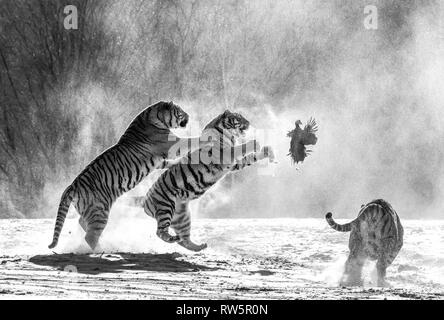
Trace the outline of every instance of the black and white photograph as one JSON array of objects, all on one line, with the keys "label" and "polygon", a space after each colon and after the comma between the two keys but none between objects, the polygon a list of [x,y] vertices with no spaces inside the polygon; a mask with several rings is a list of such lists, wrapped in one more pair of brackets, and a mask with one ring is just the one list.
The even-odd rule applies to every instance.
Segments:
[{"label": "black and white photograph", "polygon": [[[444,300],[444,1],[437,0],[0,0],[0,300],[176,300],[171,314],[201,317],[212,315],[270,315],[273,311],[266,301],[295,300]],[[179,301],[227,301],[218,310]]]}]

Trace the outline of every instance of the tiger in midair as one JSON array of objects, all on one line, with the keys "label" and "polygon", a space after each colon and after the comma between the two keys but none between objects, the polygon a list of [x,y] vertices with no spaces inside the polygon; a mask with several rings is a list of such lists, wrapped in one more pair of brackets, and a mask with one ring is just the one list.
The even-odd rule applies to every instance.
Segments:
[{"label": "tiger in midair", "polygon": [[48,246],[53,249],[57,244],[70,205],[72,202],[80,216],[79,223],[86,233],[85,239],[89,246],[94,250],[107,223],[111,207],[118,197],[132,189],[155,169],[161,168],[167,158],[172,154],[168,151],[176,144],[184,145],[181,150],[187,150],[188,145],[203,147],[209,143],[198,138],[178,138],[169,129],[185,128],[189,120],[189,115],[177,105],[172,102],[161,101],[146,108],[135,117],[117,143],[105,151],[92,161],[74,180],[66,189],[62,196],[57,215],[52,243]]},{"label": "tiger in midair", "polygon": [[403,229],[399,217],[396,212],[388,202],[382,199],[378,199],[372,201],[367,204],[362,206],[357,218],[353,221],[342,225],[336,223],[332,217],[332,213],[327,213],[326,218],[327,222],[333,229],[343,232],[351,232],[349,242],[350,253],[346,262],[344,273],[341,280],[341,285],[348,286],[360,286],[363,284],[361,276],[362,274],[362,269],[366,259],[377,260],[376,266],[377,272],[377,286],[383,286],[387,285],[385,279],[387,267],[393,262],[403,245]]},{"label": "tiger in midair", "polygon": [[[145,197],[136,197],[135,203],[142,206],[147,214],[157,220],[157,235],[163,240],[170,243],[177,242],[182,246],[193,251],[199,251],[206,248],[206,244],[195,244],[190,240],[191,220],[189,202],[200,197],[218,181],[231,171],[239,170],[265,158],[273,159],[274,155],[271,147],[265,146],[258,152],[259,146],[257,141],[251,140],[243,144],[235,145],[236,139],[242,138],[249,127],[249,121],[239,114],[227,110],[209,123],[203,130],[203,136],[209,136],[209,140],[213,140],[214,145],[192,152],[177,161],[168,164],[167,168],[148,191]],[[169,233],[170,225],[177,235],[173,236]]]}]

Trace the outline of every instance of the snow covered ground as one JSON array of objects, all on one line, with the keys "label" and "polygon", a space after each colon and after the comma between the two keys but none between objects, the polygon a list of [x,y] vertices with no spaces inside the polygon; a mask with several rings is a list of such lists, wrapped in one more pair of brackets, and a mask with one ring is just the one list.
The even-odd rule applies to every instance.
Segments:
[{"label": "snow covered ground", "polygon": [[199,253],[189,252],[175,244],[164,243],[156,237],[154,220],[142,215],[138,217],[130,216],[125,219],[112,218],[101,240],[102,252],[91,254],[83,240],[83,234],[75,219],[67,219],[55,254],[46,248],[52,237],[54,220],[43,219],[33,220],[0,220],[0,298],[45,298],[104,299],[122,298],[135,299],[193,298],[214,299],[404,299],[444,299],[444,221],[403,220],[405,235],[404,246],[395,262],[388,270],[388,280],[393,287],[381,289],[373,287],[374,279],[374,263],[369,262],[365,269],[366,286],[362,288],[340,288],[338,283],[347,254],[348,234],[336,232],[328,227],[323,219],[194,219],[193,224],[193,237],[196,242],[208,242],[209,248]]}]

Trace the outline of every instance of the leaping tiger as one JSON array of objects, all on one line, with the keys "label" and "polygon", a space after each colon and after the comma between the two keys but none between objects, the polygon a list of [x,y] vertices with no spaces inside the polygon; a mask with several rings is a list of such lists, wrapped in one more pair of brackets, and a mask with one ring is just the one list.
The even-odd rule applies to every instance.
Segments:
[{"label": "leaping tiger", "polygon": [[376,268],[378,277],[377,282],[377,286],[385,286],[386,269],[395,259],[403,244],[403,229],[399,217],[396,212],[388,202],[381,199],[379,199],[362,206],[357,218],[353,221],[342,225],[338,224],[334,221],[330,212],[325,216],[328,223],[333,229],[343,232],[347,232],[351,231],[349,242],[350,253],[345,266],[345,270],[341,281],[341,285],[362,285],[361,273],[365,261],[368,257],[373,260],[377,260]]},{"label": "leaping tiger", "polygon": [[87,166],[74,180],[63,193],[57,215],[53,238],[49,248],[54,248],[57,244],[70,204],[73,203],[80,216],[79,223],[86,233],[85,239],[89,246],[94,250],[107,223],[110,209],[117,198],[133,188],[147,176],[150,172],[163,164],[172,146],[179,143],[183,146],[182,151],[191,146],[203,147],[209,143],[198,138],[179,138],[173,135],[170,129],[186,127],[189,119],[188,114],[172,102],[165,102],[161,101],[148,107],[136,116],[117,143],[102,153]]},{"label": "leaping tiger", "polygon": [[[191,220],[189,205],[190,201],[198,198],[229,172],[242,169],[257,161],[268,157],[271,161],[274,157],[271,147],[267,146],[262,148],[259,153],[254,151],[260,147],[255,140],[251,140],[244,144],[235,145],[235,139],[244,136],[244,131],[248,129],[249,123],[242,115],[227,111],[212,120],[204,129],[203,135],[208,135],[212,137],[214,142],[213,146],[200,149],[182,158],[176,163],[168,164],[169,169],[164,172],[148,191],[145,197],[136,197],[135,203],[142,204],[146,213],[157,220],[157,235],[163,240],[170,243],[177,242],[182,246],[193,251],[200,251],[208,246],[205,244],[195,244],[190,240]],[[177,235],[173,236],[168,232],[170,225]],[[209,157],[214,160],[205,161]]]}]

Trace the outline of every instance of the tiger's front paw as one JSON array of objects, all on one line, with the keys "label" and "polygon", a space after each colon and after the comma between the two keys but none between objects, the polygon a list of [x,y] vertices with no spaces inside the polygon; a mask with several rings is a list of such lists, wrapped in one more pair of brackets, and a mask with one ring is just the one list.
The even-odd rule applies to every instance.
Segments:
[{"label": "tiger's front paw", "polygon": [[172,243],[176,242],[180,240],[180,237],[171,235],[168,231],[168,228],[161,228],[163,229],[158,229],[156,235],[157,233],[157,236],[166,242],[171,243]]}]

